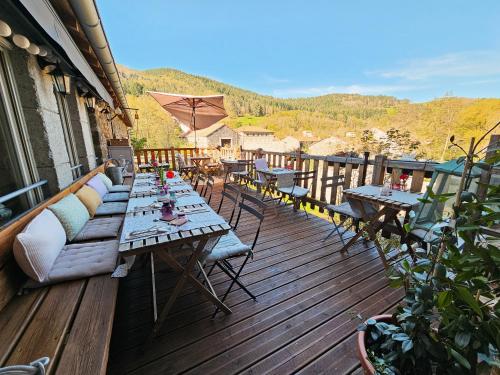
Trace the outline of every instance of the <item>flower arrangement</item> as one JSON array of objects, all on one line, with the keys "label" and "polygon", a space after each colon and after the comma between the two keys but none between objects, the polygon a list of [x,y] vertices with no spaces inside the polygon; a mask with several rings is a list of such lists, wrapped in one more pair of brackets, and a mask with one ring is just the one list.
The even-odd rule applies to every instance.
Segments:
[{"label": "flower arrangement", "polygon": [[409,175],[405,173],[404,173],[399,176],[400,182],[400,189],[401,191],[405,191],[406,189],[407,182],[409,178]]}]

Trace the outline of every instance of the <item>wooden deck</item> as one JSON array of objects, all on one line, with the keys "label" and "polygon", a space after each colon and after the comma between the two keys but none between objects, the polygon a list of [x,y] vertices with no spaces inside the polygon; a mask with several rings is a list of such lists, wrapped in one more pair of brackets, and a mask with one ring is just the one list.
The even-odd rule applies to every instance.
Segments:
[{"label": "wooden deck", "polygon": [[[355,347],[356,329],[359,323],[358,314],[364,318],[391,310],[402,297],[402,291],[390,288],[381,261],[371,243],[360,241],[345,255],[340,254],[341,241],[336,235],[325,241],[321,241],[332,229],[331,223],[313,215],[307,220],[303,212],[296,213],[288,206],[279,208],[277,217],[272,210],[267,213],[253,260],[247,264],[242,280],[257,297],[257,303],[239,288],[234,288],[225,303],[234,311],[230,316],[219,313],[215,321],[209,318],[215,308],[190,289],[185,290],[152,346],[145,348],[142,344],[151,330],[152,318],[150,271],[146,262],[137,260],[135,269],[120,285],[108,370],[109,374],[212,374],[317,373],[338,374],[361,373]],[[157,276],[160,304],[164,302],[173,286],[176,275],[165,269],[160,269]],[[254,233],[253,220],[243,215],[236,234],[244,241],[252,242]],[[222,294],[229,283],[223,272],[214,272],[211,279],[218,294]],[[211,205],[216,208],[219,204],[220,186],[214,192]],[[223,209],[223,215],[228,218],[228,211]]]}]

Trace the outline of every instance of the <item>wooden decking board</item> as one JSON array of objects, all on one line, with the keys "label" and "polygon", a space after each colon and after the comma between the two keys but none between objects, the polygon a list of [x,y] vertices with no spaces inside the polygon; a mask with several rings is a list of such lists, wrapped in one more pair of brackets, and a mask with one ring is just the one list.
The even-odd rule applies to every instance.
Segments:
[{"label": "wooden decking board", "polygon": [[[360,255],[358,259],[348,263],[342,262],[343,269],[348,269],[346,271],[341,270],[334,266],[342,261],[340,255],[332,256],[325,254],[322,258],[308,264],[301,264],[293,270],[288,270],[283,273],[274,275],[270,278],[264,279],[260,279],[256,284],[248,285],[258,298],[259,305],[264,303],[260,295],[278,288],[289,283],[296,282],[302,278],[306,278],[292,290],[292,295],[299,293],[301,289],[309,285],[309,279],[313,282],[312,286],[324,281],[322,278],[327,280],[338,276],[345,272],[361,265],[368,261],[376,260],[377,256],[375,252],[367,249],[360,245],[358,249],[353,249],[355,255]],[[180,322],[186,320],[191,322],[197,317],[203,319],[210,315],[213,311],[212,305],[205,303],[201,304],[198,297],[198,304],[189,311],[181,311],[178,317],[174,314],[169,318],[171,322],[167,321],[165,325],[168,330],[173,325],[177,329]],[[237,289],[228,296],[228,305],[232,306],[243,301],[250,301],[252,313],[255,309],[254,304],[246,294],[240,294]],[[271,297],[271,302],[277,302],[284,295],[282,291],[276,291],[282,293],[277,297]],[[239,299],[233,302],[235,297]],[[318,271],[323,273],[317,274]],[[202,309],[206,306],[206,310]]]},{"label": "wooden decking board", "polygon": [[[296,213],[288,206],[279,208],[277,217],[271,209],[266,216],[254,259],[247,264],[242,279],[259,300],[255,303],[240,288],[234,288],[225,301],[234,313],[225,317],[221,312],[214,321],[209,319],[214,307],[188,287],[177,302],[163,329],[146,351],[141,343],[151,330],[151,287],[147,269],[135,269],[127,279],[121,279],[108,371],[112,374],[206,373],[219,373],[228,374],[242,372],[257,374],[272,372],[277,374],[297,372],[308,373],[357,373],[360,367],[356,357],[354,342],[358,320],[351,317],[358,313],[372,315],[384,312],[400,299],[401,292],[388,287],[382,263],[371,243],[358,242],[347,254],[340,254],[341,242],[337,235],[322,243],[322,239],[332,230],[332,225],[323,219],[311,216],[307,221],[303,212]],[[177,276],[168,270],[162,270],[158,274],[159,300],[162,304],[168,296]],[[253,237],[252,219],[242,213],[237,233],[243,241],[251,241]],[[221,271],[214,271],[210,278],[219,294],[230,284]],[[216,187],[210,204],[215,208],[219,206],[220,186]],[[228,218],[232,209],[224,204],[220,214]]]},{"label": "wooden decking board", "polygon": [[[270,259],[261,259],[259,251],[257,247],[255,258],[245,267],[242,274],[244,279],[250,272],[255,272],[263,268],[270,267],[285,260],[289,260],[294,257],[317,251],[314,256],[329,256],[329,254],[339,250],[341,245],[338,239],[334,237],[326,242],[315,241],[314,236],[303,240],[296,240],[284,243],[284,245],[274,250],[275,256]],[[157,281],[160,291],[167,292],[171,289],[171,282],[169,285],[168,280],[174,276],[159,273]],[[211,276],[212,283],[216,286],[221,282],[226,283],[221,287],[225,287],[229,282],[225,276],[221,278],[222,274],[215,272]],[[132,298],[136,298],[140,288],[131,289],[129,295]],[[181,295],[191,294],[191,289],[186,289]],[[239,265],[239,262],[233,261],[232,264]],[[322,253],[317,252],[318,248],[322,250]],[[258,279],[263,279],[261,274]],[[147,273],[144,277],[150,277]],[[169,287],[161,287],[167,285]],[[286,236],[281,237],[286,239]],[[299,262],[298,266],[302,265]],[[275,246],[280,246],[275,244]]]},{"label": "wooden decking board", "polygon": [[[259,335],[244,341],[240,345],[233,346],[231,350],[224,350],[224,353],[194,368],[194,372],[199,371],[205,374],[222,373],[233,373],[240,372],[258,361],[263,359],[274,351],[291,343],[298,337],[307,336],[309,332],[322,327],[332,320],[336,322],[351,318],[349,312],[352,301],[365,299],[371,303],[375,302],[374,295],[380,296],[377,292],[382,289],[382,293],[390,291],[384,287],[388,284],[385,280],[381,279],[379,273],[363,282],[355,285],[341,293],[332,296],[308,309],[304,309],[298,314],[268,329]],[[255,373],[265,373],[266,369]],[[334,319],[338,316],[342,319]]]},{"label": "wooden decking board", "polygon": [[[265,288],[268,282],[264,280],[260,283],[266,293],[262,294],[258,294],[258,306],[246,296],[242,303],[232,303],[231,297],[228,301],[228,305],[232,308],[236,305],[240,314],[231,321],[236,324],[241,320],[260,312],[299,294],[320,286],[324,283],[335,279],[340,287],[343,283],[349,282],[349,278],[340,277],[344,274],[340,271],[336,271],[335,267],[324,267],[317,272],[309,273],[304,265],[302,270],[303,274],[290,275],[283,285],[275,287],[272,286]],[[197,310],[193,308],[191,311],[186,311],[181,314],[173,315],[166,323],[166,328],[170,330],[182,329],[185,333],[187,329],[197,332],[207,327],[214,326],[207,319],[213,311],[213,307],[206,303]],[[366,268],[367,271],[372,270],[376,271],[380,270],[378,262],[374,262],[376,255],[374,251],[370,251],[367,255],[366,259],[372,262],[372,268]],[[192,337],[181,335],[169,345],[170,350],[175,350],[175,346],[186,345],[186,338]],[[352,268],[347,268],[344,272],[348,272],[356,267],[358,263],[367,262],[361,258],[354,262]],[[192,327],[184,327],[191,322]],[[224,327],[230,326],[228,321]],[[131,331],[127,331],[129,335],[133,333]],[[144,333],[142,326],[140,332]],[[198,335],[199,339],[204,336]],[[240,294],[233,294],[239,297]],[[199,322],[196,326],[194,322]],[[180,341],[177,345],[175,341]]]}]

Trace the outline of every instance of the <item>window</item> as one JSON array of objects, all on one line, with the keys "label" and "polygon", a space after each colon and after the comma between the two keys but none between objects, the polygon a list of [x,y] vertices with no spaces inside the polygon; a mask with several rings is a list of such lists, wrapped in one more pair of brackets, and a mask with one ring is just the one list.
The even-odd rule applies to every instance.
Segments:
[{"label": "window", "polygon": [[66,147],[68,154],[71,168],[74,180],[81,176],[82,172],[82,166],[79,162],[78,153],[72,128],[70,114],[67,101],[66,94],[58,92],[56,88],[54,88],[54,93],[56,97],[61,120],[64,136]]},{"label": "window", "polygon": [[231,147],[232,145],[232,138],[221,138],[220,141],[220,146],[223,147]]},{"label": "window", "polygon": [[1,152],[0,159],[0,227],[44,199],[40,189],[29,190],[21,194],[19,190],[33,184],[38,179],[30,144],[20,105],[7,51],[8,47],[0,38],[0,148]]}]

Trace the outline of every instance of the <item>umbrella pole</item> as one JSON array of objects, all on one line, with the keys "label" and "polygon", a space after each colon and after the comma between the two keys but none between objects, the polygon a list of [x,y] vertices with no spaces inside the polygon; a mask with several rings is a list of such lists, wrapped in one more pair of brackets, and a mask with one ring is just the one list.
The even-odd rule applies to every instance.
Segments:
[{"label": "umbrella pole", "polygon": [[194,151],[196,155],[197,141],[196,124],[195,106],[193,106],[193,127],[195,138],[195,149]]}]

